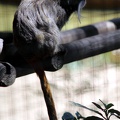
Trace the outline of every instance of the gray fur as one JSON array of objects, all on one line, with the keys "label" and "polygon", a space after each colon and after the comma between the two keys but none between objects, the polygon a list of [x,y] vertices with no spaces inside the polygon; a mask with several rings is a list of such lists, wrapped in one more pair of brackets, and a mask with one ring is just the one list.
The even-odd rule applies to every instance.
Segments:
[{"label": "gray fur", "polygon": [[[24,57],[27,59],[37,59],[41,60],[45,58],[53,55],[61,51],[64,52],[60,49],[62,48],[60,44],[61,38],[60,34],[60,30],[65,23],[68,19],[72,12],[76,11],[78,6],[78,10],[81,11],[81,10],[84,6],[86,2],[86,0],[75,0],[77,1],[72,0],[68,1],[64,0],[22,0],[20,5],[19,5],[18,9],[15,14],[13,24],[14,41],[19,51],[22,55]],[[78,15],[80,18],[80,13]]]},{"label": "gray fur", "polygon": [[65,21],[65,12],[58,4],[58,2],[49,0],[23,0],[18,8],[17,13],[16,11],[15,16],[13,24],[14,37],[14,41],[20,52],[25,58],[39,57],[41,59],[54,54],[58,52],[59,50],[59,43],[61,38],[60,37],[60,32],[59,27],[60,29],[63,25]]}]

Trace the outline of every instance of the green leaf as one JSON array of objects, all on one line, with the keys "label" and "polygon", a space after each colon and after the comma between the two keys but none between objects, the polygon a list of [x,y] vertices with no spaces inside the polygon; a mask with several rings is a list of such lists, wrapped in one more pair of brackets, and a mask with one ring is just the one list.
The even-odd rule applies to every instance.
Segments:
[{"label": "green leaf", "polygon": [[65,112],[62,117],[62,120],[78,120],[69,112]]},{"label": "green leaf", "polygon": [[111,103],[109,103],[106,107],[107,110],[111,108],[113,106],[115,106]]},{"label": "green leaf", "polygon": [[120,116],[118,116],[114,114],[114,116],[120,119]]},{"label": "green leaf", "polygon": [[90,116],[88,117],[87,117],[83,120],[104,120],[104,119],[94,116]]},{"label": "green leaf", "polygon": [[96,113],[103,117],[104,117],[101,113],[97,111],[87,107],[82,105],[81,104],[70,101],[73,105],[84,108],[91,111]]},{"label": "green leaf", "polygon": [[77,119],[81,119],[82,118],[83,119],[84,118],[78,111],[74,114],[76,114]]},{"label": "green leaf", "polygon": [[100,102],[104,105],[105,109],[107,105],[101,100],[99,98]]},{"label": "green leaf", "polygon": [[108,113],[116,114],[116,115],[120,116],[120,111],[114,109],[110,109],[109,111],[108,109]]},{"label": "green leaf", "polygon": [[98,104],[94,102],[92,102],[96,107],[103,111],[105,110]]}]

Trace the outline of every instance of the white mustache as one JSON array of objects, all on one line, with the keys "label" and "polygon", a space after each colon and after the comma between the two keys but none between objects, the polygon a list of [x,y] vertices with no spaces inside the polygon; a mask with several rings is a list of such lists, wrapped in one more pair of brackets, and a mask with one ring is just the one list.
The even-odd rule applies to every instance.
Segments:
[{"label": "white mustache", "polygon": [[83,0],[79,3],[78,8],[78,12],[77,10],[78,14],[78,18],[80,22],[81,15],[81,11],[84,7],[86,4],[86,0]]}]

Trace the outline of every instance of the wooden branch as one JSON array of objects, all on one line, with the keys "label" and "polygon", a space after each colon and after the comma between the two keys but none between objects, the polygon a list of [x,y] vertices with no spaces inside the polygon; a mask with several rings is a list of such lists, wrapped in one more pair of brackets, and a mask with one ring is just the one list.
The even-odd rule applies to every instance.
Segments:
[{"label": "wooden branch", "polygon": [[[63,44],[64,48],[66,49],[66,53],[65,56],[60,55],[51,57],[53,58],[49,58],[45,60],[44,59],[43,65],[45,70],[50,71],[55,71],[59,69],[65,64],[79,60],[81,60],[85,58],[93,56],[110,51],[120,48],[120,30],[116,30],[116,31],[106,33],[98,35],[91,37],[85,38],[80,40],[74,41],[70,43]],[[5,61],[6,61],[12,64],[16,68],[17,72],[17,77],[24,75],[29,74],[33,72],[33,70],[25,61],[17,51],[11,55],[7,55],[5,59],[2,60]],[[6,48],[9,52],[11,49],[11,45],[9,46],[7,46]],[[56,66],[58,66],[59,67],[56,67],[54,66],[53,61],[56,62]],[[60,59],[55,59],[56,57],[56,56]],[[61,63],[59,65],[57,64]]]},{"label": "wooden branch", "polygon": [[[61,68],[63,65],[74,61],[83,59],[89,57],[106,52],[120,48],[119,39],[119,30],[115,30],[120,28],[120,19],[118,18],[119,19],[115,19],[108,21],[106,21],[101,23],[97,23],[93,25],[86,26],[81,28],[77,28],[73,30],[66,31],[61,33],[62,34],[63,42],[64,43],[62,43],[66,50],[67,51],[65,56],[58,54],[57,55],[47,59],[43,61],[43,65],[45,70],[50,71],[55,71]],[[0,38],[4,39],[4,47],[2,52],[0,56],[0,60],[4,62],[8,62],[14,66],[16,68],[17,72],[17,77],[18,77],[29,74],[34,72],[32,68],[26,62],[18,52],[16,48],[12,42],[13,38],[13,37],[12,33],[8,32],[10,33],[0,33]],[[97,35],[99,34],[100,33],[105,33],[103,34]],[[113,31],[112,33],[107,31]],[[67,41],[70,40],[71,42]],[[96,35],[97,36],[95,36],[92,35]],[[93,36],[93,37],[89,37],[91,36]],[[93,34],[88,34],[91,33]],[[95,27],[96,25],[96,29]]]},{"label": "wooden branch", "polygon": [[62,45],[66,48],[66,52],[67,51],[65,56],[64,57],[64,63],[62,64],[66,64],[74,61],[80,60],[85,58],[90,57],[103,53],[107,52],[120,48],[120,30],[117,30],[115,31],[102,34],[87,38],[76,41]]},{"label": "wooden branch", "polygon": [[11,85],[15,82],[16,76],[16,69],[10,64],[6,62],[0,62],[0,87],[7,87]]},{"label": "wooden branch", "polygon": [[70,30],[69,30],[62,32],[62,36],[61,34],[62,39],[61,43],[63,44],[68,43],[72,41],[79,40],[84,38],[89,37],[103,33],[108,33],[106,32],[114,31],[118,29],[120,29],[120,18],[116,18],[118,19],[114,19],[107,21],[100,22],[90,25],[89,25],[82,27],[77,28]]},{"label": "wooden branch", "polygon": [[[55,71],[61,68],[64,64],[68,64],[68,63],[84,59],[85,58],[91,57],[97,55],[114,50],[120,48],[120,30],[115,30],[117,31],[114,31],[98,35],[90,37],[75,41],[69,43],[63,44],[64,49],[65,47],[66,53],[64,56],[59,56],[59,59],[56,59],[56,64],[60,64],[59,67],[50,66],[47,64],[47,60],[48,59],[44,60],[44,69],[50,71]],[[54,55],[51,59],[50,57],[51,60],[52,61],[53,57],[54,59]],[[52,63],[51,61],[51,65],[52,65]]]},{"label": "wooden branch", "polygon": [[30,65],[28,65],[28,64],[24,59],[18,52],[16,48],[13,43],[9,43],[11,44],[6,44],[4,45],[2,53],[0,55],[0,61],[8,62],[9,63],[15,67],[16,69],[17,77],[18,77],[29,74],[34,72],[34,71]]}]

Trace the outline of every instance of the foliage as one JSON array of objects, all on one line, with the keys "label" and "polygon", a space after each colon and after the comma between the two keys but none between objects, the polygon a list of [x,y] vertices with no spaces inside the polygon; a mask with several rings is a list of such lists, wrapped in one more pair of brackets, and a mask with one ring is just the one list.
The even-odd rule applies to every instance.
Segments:
[{"label": "foliage", "polygon": [[86,120],[110,120],[111,116],[114,116],[118,118],[119,120],[120,118],[120,111],[117,110],[112,108],[114,105],[112,103],[106,104],[102,101],[100,99],[100,102],[104,105],[102,106],[94,102],[92,102],[95,106],[95,108],[96,106],[98,110],[94,110],[85,106],[82,105],[78,103],[72,102],[71,103],[76,106],[81,107],[85,109],[89,110],[99,115],[101,117],[93,116],[84,117],[78,112],[76,112],[76,116],[74,116],[70,113],[69,112],[65,112],[62,118],[62,120],[81,120],[79,119]]}]

